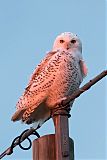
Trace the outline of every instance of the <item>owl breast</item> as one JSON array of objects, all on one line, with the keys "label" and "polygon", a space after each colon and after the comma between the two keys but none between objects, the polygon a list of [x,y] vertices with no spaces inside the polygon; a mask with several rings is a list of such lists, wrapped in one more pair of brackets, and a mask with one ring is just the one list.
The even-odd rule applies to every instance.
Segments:
[{"label": "owl breast", "polygon": [[49,95],[47,99],[46,104],[49,106],[47,107],[52,107],[55,103],[55,102],[64,97],[70,95],[78,89],[80,84],[81,84],[82,80],[82,76],[78,60],[79,59],[75,57],[70,54],[66,54],[64,55],[64,54],[59,56],[59,63],[56,62],[56,71],[53,76],[54,80],[51,87],[50,87],[49,91]]}]

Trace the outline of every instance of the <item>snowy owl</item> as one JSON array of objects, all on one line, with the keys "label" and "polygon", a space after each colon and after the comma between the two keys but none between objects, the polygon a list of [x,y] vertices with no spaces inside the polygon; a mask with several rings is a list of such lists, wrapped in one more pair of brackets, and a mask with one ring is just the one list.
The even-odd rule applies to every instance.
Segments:
[{"label": "snowy owl", "polygon": [[[78,89],[83,79],[87,74],[87,68],[82,56],[82,44],[80,40],[77,35],[69,32],[66,32],[61,34],[56,38],[52,49],[35,69],[25,90],[23,94],[19,100],[16,106],[17,110],[16,111],[12,117],[12,121],[16,121],[20,120],[25,123],[28,124],[34,123],[36,127],[37,128],[38,128],[48,119],[49,119],[51,113],[51,109],[53,109],[56,102],[66,96],[70,95]],[[70,102],[71,106],[72,106],[73,102]]]}]

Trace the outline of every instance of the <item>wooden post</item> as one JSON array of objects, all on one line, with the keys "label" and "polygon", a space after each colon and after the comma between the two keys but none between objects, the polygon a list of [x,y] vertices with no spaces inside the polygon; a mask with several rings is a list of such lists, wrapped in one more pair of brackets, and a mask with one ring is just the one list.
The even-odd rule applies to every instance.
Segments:
[{"label": "wooden post", "polygon": [[68,119],[68,114],[65,110],[62,110],[58,111],[58,116],[56,112],[56,114],[53,118],[54,123],[55,127],[55,137],[56,153],[56,160],[71,160],[70,155],[70,149],[72,153],[72,157],[74,158],[74,149],[72,148],[70,148],[69,130]]},{"label": "wooden post", "polygon": [[[33,143],[33,160],[57,160],[56,158],[57,154],[56,156],[56,150],[55,146],[56,148],[55,141],[55,134],[50,134],[52,135],[46,135],[40,138],[34,140]],[[74,144],[72,139],[70,137],[69,139],[69,143],[70,141],[69,145],[70,147],[69,146],[70,150],[70,160],[74,160]]]},{"label": "wooden post", "polygon": [[33,160],[56,160],[55,147],[55,135],[53,134],[49,135],[46,135],[37,139],[33,141]]},{"label": "wooden post", "polygon": [[69,157],[70,153],[69,152],[69,140],[68,125],[68,117],[66,116],[58,115],[54,117],[55,131],[55,137],[56,153],[56,160],[70,160]]},{"label": "wooden post", "polygon": [[47,135],[44,136],[37,139],[33,141],[33,160],[74,160],[74,144],[72,139],[70,138],[69,137],[69,133],[68,118],[68,114],[65,110],[61,110],[57,112],[54,115],[53,119],[55,127],[55,134]]}]

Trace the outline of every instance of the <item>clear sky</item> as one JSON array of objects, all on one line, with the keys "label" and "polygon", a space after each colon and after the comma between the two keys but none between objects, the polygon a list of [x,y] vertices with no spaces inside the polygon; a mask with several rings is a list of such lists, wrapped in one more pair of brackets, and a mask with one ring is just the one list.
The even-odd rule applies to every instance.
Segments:
[{"label": "clear sky", "polygon": [[[28,82],[30,76],[36,66],[45,55],[46,51],[52,50],[51,49],[55,38],[59,33],[67,31],[76,33],[80,38],[82,42],[83,46],[83,56],[85,60],[89,70],[88,75],[82,84],[82,85],[87,82],[96,75],[105,69],[106,64],[105,47],[105,4],[104,0],[43,0],[0,0],[0,76],[1,74],[0,83],[0,149],[0,153],[10,145],[12,140],[17,136],[25,129],[31,127],[22,124],[19,122],[15,123],[11,122],[11,116],[15,111],[15,105],[18,99],[22,93]],[[71,112],[71,117],[69,121],[70,135],[73,139],[75,144],[75,159],[78,160],[88,159],[92,160],[96,160],[98,159],[103,160],[107,159],[106,154],[106,104],[105,95],[106,77],[87,92],[80,96],[75,102]],[[3,159],[8,160],[31,160],[32,152],[31,150],[27,151],[23,151],[17,146],[12,155]],[[54,129],[51,119],[38,130],[41,136],[46,134],[53,133]]]}]

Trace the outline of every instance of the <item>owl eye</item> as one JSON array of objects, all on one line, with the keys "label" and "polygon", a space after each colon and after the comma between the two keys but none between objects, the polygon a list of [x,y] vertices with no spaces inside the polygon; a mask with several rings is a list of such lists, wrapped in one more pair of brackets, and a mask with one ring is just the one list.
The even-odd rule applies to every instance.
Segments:
[{"label": "owl eye", "polygon": [[74,43],[72,44],[76,43],[76,40],[72,39],[74,40],[71,40],[71,43]]},{"label": "owl eye", "polygon": [[60,43],[64,43],[64,40],[60,40]]}]

